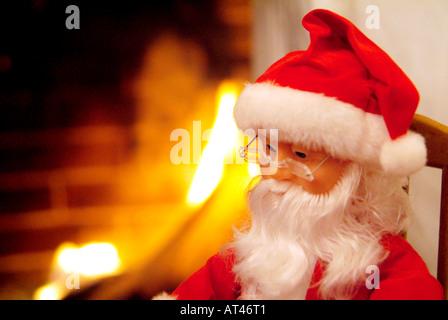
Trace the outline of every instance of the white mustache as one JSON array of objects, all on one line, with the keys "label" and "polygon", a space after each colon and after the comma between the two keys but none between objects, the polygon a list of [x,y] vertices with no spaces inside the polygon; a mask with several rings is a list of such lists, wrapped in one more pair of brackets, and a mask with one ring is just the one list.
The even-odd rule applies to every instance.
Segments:
[{"label": "white mustache", "polygon": [[263,186],[273,193],[281,195],[285,193],[293,186],[295,186],[294,182],[288,181],[280,181],[273,179],[263,179],[262,184],[263,182]]}]

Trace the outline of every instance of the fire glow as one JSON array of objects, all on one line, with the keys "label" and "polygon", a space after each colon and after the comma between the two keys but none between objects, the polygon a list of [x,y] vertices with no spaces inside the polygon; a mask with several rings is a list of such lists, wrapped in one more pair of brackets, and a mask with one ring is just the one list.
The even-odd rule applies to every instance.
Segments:
[{"label": "fire glow", "polygon": [[229,154],[233,155],[238,135],[238,130],[233,118],[233,110],[239,91],[238,86],[230,82],[225,82],[218,88],[218,110],[215,122],[207,144],[202,153],[201,158],[187,197],[187,204],[191,206],[198,206],[205,202],[211,195],[219,183],[222,177],[224,169],[224,160]]},{"label": "fire glow", "polygon": [[[68,283],[71,279],[71,275],[78,275],[79,282],[79,275],[94,279],[109,275],[116,274],[120,269],[121,262],[116,249],[111,243],[91,243],[78,247],[70,243],[62,243],[59,247],[55,254],[54,271],[62,271],[63,275],[61,279],[57,279],[37,289],[34,295],[34,300],[58,300],[62,298],[69,288]],[[80,284],[74,284],[75,287]]]},{"label": "fire glow", "polygon": [[96,276],[112,274],[117,271],[120,265],[120,260],[117,251],[113,245],[109,243],[91,243],[79,248],[72,245],[64,245],[57,255],[57,262],[60,268],[66,273],[75,272],[88,276]]}]

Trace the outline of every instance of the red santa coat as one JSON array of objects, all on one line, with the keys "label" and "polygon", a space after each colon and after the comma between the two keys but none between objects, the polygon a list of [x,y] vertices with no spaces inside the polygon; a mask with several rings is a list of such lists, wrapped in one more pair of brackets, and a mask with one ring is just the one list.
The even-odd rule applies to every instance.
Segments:
[{"label": "red santa coat", "polygon": [[[389,236],[382,239],[382,244],[389,253],[388,257],[379,265],[380,277],[380,288],[368,290],[365,285],[361,285],[354,299],[390,300],[395,299],[403,300],[418,299],[443,299],[443,290],[440,284],[429,272],[424,262],[415,250],[411,247],[409,243],[400,236]],[[186,280],[173,292],[172,296],[180,300],[230,300],[237,299],[240,294],[240,286],[235,280],[235,276],[232,270],[234,262],[234,256],[232,251],[226,251],[210,258],[205,265]],[[306,295],[306,300],[318,300],[318,286],[313,285],[321,279],[324,269],[323,265],[318,261],[315,268],[310,286]]]}]

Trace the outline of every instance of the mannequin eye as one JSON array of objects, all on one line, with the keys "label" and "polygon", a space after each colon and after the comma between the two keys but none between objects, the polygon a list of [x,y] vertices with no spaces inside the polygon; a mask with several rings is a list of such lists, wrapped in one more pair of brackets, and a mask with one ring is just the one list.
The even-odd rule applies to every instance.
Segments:
[{"label": "mannequin eye", "polygon": [[307,157],[307,155],[305,153],[297,151],[295,151],[295,153],[298,157],[303,159]]}]

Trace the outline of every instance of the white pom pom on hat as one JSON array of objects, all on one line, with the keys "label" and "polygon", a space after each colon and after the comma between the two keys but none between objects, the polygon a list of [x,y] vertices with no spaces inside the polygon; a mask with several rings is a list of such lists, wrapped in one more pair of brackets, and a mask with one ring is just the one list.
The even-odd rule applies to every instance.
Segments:
[{"label": "white pom pom on hat", "polygon": [[427,153],[424,138],[420,135],[410,131],[407,134],[394,140],[391,140],[384,143],[381,149],[380,158],[380,162],[383,170],[389,173],[400,176],[405,176],[418,170],[425,166],[427,158],[426,159]]}]

